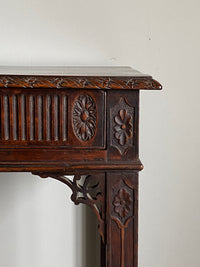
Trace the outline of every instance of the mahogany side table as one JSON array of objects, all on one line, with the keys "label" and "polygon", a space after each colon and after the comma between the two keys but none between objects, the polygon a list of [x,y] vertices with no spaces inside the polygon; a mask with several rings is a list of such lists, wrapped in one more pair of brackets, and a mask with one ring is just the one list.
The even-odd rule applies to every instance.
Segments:
[{"label": "mahogany side table", "polygon": [[[102,242],[101,251],[101,267],[138,267],[138,173],[143,167],[139,159],[138,152],[139,90],[161,90],[161,85],[150,76],[136,71],[129,67],[34,67],[0,67],[0,172],[18,171],[23,172],[31,172],[43,178],[50,177],[57,179],[71,188],[72,192],[71,200],[76,204],[82,203],[90,206],[98,218],[99,230]],[[69,179],[66,175],[73,175],[73,180]]]}]

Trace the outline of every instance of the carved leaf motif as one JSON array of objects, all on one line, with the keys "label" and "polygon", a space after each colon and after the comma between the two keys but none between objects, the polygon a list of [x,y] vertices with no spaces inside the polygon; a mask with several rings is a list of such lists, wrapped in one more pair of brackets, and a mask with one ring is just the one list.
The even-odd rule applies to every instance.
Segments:
[{"label": "carved leaf motif", "polygon": [[83,141],[87,141],[91,139],[94,135],[96,130],[96,106],[94,101],[91,96],[87,95],[80,95],[77,99],[74,104],[73,111],[73,129],[75,134],[79,140]]},{"label": "carved leaf motif", "polygon": [[128,138],[131,136],[132,132],[132,127],[131,122],[132,118],[131,116],[127,114],[127,110],[123,109],[121,109],[118,114],[114,119],[116,124],[115,128],[114,126],[115,131],[115,135],[116,139],[118,139],[120,145],[122,145],[122,146],[126,144]]},{"label": "carved leaf motif", "polygon": [[[12,75],[12,77],[8,75],[0,75],[0,87],[12,87],[35,88],[70,88],[101,89],[137,89],[135,90],[142,89],[155,89],[157,90],[162,88],[160,84],[156,81],[149,78],[133,78],[135,79],[114,77],[110,78],[108,77],[103,78],[93,77],[84,77],[81,79],[78,77],[70,77],[66,76],[60,77],[52,77],[40,76],[40,77],[32,75],[30,76],[18,76]],[[31,79],[31,82],[28,80]]]},{"label": "carved leaf motif", "polygon": [[132,202],[131,197],[130,199],[130,194],[127,192],[125,188],[123,188],[119,190],[117,195],[115,196],[113,204],[114,206],[114,211],[119,214],[120,217],[123,218],[127,216],[130,211],[131,206]]},{"label": "carved leaf motif", "polygon": [[120,100],[111,110],[111,118],[110,116],[111,124],[111,145],[117,148],[121,154],[122,155],[124,154],[128,147],[132,146],[133,144],[133,124],[134,108],[129,106],[126,102],[124,98],[120,98]]},{"label": "carved leaf motif", "polygon": [[121,180],[121,182],[116,186],[118,187],[113,187],[112,204],[113,208],[112,213],[112,219],[116,221],[116,222],[120,228],[127,227],[129,222],[133,216],[134,210],[133,212],[134,200],[134,189],[127,184],[125,180],[127,178],[125,178]]},{"label": "carved leaf motif", "polygon": [[28,85],[30,88],[34,88],[37,82],[37,79],[35,78],[26,78],[28,79],[24,79],[24,80]]}]

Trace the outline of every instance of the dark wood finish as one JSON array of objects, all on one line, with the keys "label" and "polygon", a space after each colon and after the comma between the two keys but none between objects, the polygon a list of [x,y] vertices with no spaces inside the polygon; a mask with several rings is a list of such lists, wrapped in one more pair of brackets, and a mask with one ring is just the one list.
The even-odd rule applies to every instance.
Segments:
[{"label": "dark wood finish", "polygon": [[[102,258],[101,267],[138,267],[138,173],[143,167],[139,159],[138,151],[139,103],[139,89],[153,90],[161,89],[161,85],[150,76],[138,72],[128,67],[84,67],[80,68],[54,67],[15,67],[0,67],[0,171],[19,171],[30,172],[43,178],[51,177],[60,181],[72,189],[72,200],[76,205],[82,203],[90,206],[98,218],[100,235],[102,240],[101,252]],[[74,175],[73,181],[68,178],[69,174]]]},{"label": "dark wood finish", "polygon": [[59,88],[100,89],[128,89],[137,90],[141,89],[152,90],[158,90],[162,88],[160,84],[157,81],[153,80],[151,76],[143,74],[128,67],[69,67],[60,67],[55,68],[47,67],[0,67],[0,87],[13,88],[11,87],[26,88],[54,88],[61,89]]},{"label": "dark wood finish", "polygon": [[118,266],[122,267],[131,266],[138,267],[138,260],[137,256],[138,250],[138,176],[137,172],[130,172],[132,173],[125,172],[117,173],[113,172],[109,172],[107,175],[107,225],[107,267]]}]

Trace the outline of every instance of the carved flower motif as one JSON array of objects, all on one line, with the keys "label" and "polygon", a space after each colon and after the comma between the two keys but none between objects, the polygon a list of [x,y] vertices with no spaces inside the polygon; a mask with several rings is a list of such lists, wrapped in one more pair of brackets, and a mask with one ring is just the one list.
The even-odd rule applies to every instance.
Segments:
[{"label": "carved flower motif", "polygon": [[130,195],[124,188],[119,190],[118,195],[116,195],[113,203],[114,207],[114,211],[119,214],[120,217],[123,218],[127,216],[127,215],[130,211],[130,206],[132,202],[130,196]]},{"label": "carved flower motif", "polygon": [[124,109],[123,109],[119,111],[118,115],[114,117],[114,120],[116,124],[115,128],[114,126],[115,132],[115,138],[118,139],[120,145],[125,145],[126,143],[127,138],[131,137],[132,131],[131,116],[126,113],[128,112]]},{"label": "carved flower motif", "polygon": [[88,95],[82,95],[78,97],[78,98],[75,102],[73,110],[73,125],[74,131],[76,135],[80,140],[85,141],[89,140],[90,139],[94,136],[96,127],[96,107],[94,102],[92,98]]}]

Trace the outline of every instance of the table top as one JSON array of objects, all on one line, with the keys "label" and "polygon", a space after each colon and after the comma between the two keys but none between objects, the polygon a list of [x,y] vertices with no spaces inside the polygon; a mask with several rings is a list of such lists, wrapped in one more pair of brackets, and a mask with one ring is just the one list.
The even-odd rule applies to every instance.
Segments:
[{"label": "table top", "polygon": [[87,67],[61,67],[46,66],[41,67],[31,66],[24,67],[20,66],[16,67],[12,66],[0,66],[0,88],[54,88],[61,89],[59,88],[68,89],[124,89],[139,90],[143,89],[148,90],[158,90],[163,89],[161,85],[149,75],[141,73],[135,70],[130,67],[99,67],[95,66]]},{"label": "table top", "polygon": [[73,76],[80,77],[84,76],[97,77],[131,77],[129,78],[136,77],[150,77],[150,75],[144,74],[138,71],[126,66],[101,67],[99,66],[84,66],[80,67],[76,66],[71,67],[69,66],[0,66],[0,75],[28,75],[33,76],[31,75],[38,76]]}]

